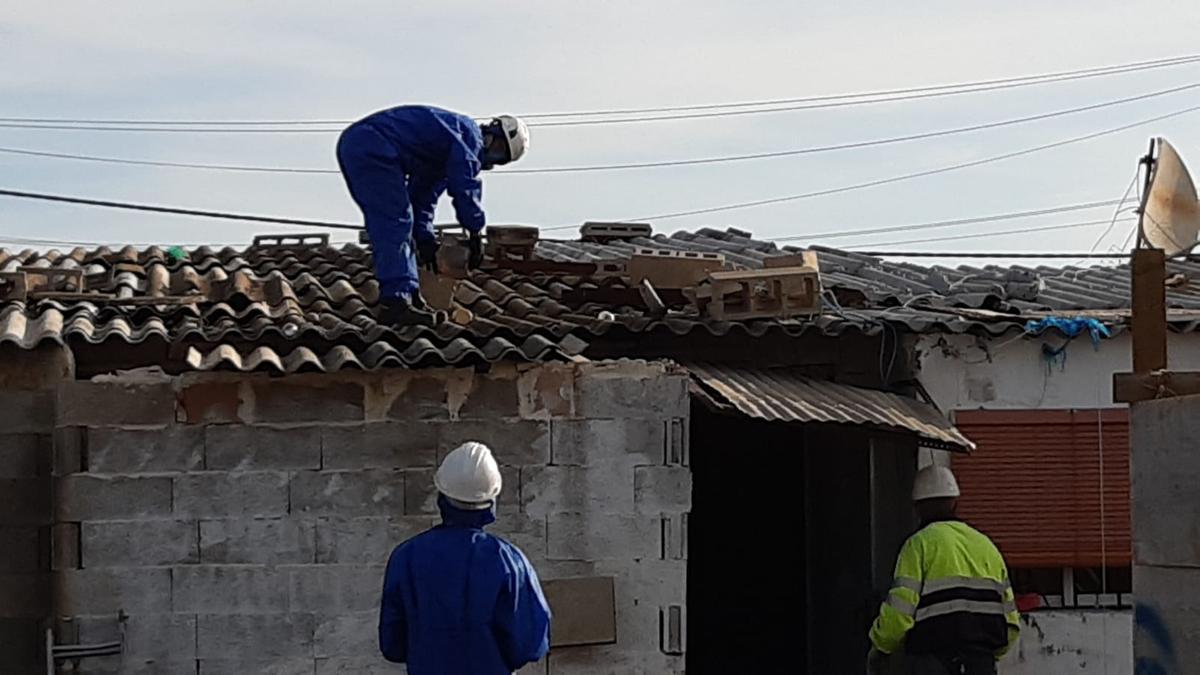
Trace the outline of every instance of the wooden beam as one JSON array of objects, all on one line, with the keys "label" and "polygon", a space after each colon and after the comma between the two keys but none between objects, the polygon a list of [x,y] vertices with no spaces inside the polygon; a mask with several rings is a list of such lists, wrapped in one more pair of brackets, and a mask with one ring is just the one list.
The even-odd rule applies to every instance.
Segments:
[{"label": "wooden beam", "polygon": [[1162,371],[1149,373],[1113,373],[1113,401],[1129,403],[1157,399],[1200,394],[1200,371],[1183,371],[1177,372]]},{"label": "wooden beam", "polygon": [[1163,370],[1167,367],[1167,333],[1165,291],[1165,254],[1161,249],[1139,249],[1134,250],[1132,258],[1131,291],[1133,308],[1132,325],[1133,372],[1140,374]]}]

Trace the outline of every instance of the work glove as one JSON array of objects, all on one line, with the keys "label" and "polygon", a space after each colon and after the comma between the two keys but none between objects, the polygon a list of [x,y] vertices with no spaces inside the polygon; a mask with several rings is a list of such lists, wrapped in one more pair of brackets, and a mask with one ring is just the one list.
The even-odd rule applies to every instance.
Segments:
[{"label": "work glove", "polygon": [[418,241],[416,244],[418,261],[420,265],[429,271],[436,274],[438,271],[437,254],[440,244],[436,238],[424,241]]},{"label": "work glove", "polygon": [[484,259],[482,235],[479,231],[470,234],[468,241],[469,256],[468,261],[468,269],[478,269],[481,265]]}]

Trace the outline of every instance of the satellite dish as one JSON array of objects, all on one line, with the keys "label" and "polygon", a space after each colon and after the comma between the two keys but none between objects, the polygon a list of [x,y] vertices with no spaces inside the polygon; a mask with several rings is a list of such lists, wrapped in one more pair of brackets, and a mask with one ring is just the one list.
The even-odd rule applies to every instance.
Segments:
[{"label": "satellite dish", "polygon": [[1163,249],[1167,257],[1189,253],[1197,244],[1197,238],[1200,233],[1200,206],[1195,185],[1185,165],[1173,146],[1164,139],[1157,138],[1158,156],[1150,163],[1149,188],[1142,209],[1141,231],[1143,243],[1148,247]]}]

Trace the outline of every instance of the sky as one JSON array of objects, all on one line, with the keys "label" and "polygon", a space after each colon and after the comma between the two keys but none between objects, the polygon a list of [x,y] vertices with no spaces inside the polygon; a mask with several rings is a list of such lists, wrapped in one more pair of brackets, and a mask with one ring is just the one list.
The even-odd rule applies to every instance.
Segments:
[{"label": "sky", "polygon": [[[862,2],[664,0],[439,2],[246,2],[242,1],[58,3],[13,0],[0,17],[0,117],[163,119],[354,119],[395,104],[429,103],[475,115],[690,105],[893,89],[1088,68],[1199,53],[1200,4],[1193,0],[1134,3],[1105,0]],[[485,206],[491,224],[576,225],[588,220],[623,220],[828,189],[1002,154],[1200,105],[1200,88],[1132,103],[1015,126],[884,146],[749,162],[611,172],[485,176]],[[763,237],[800,237],[788,243],[873,248],[900,241],[1112,218],[1112,207],[921,232],[812,238],[806,235],[979,216],[1121,197],[1151,136],[1164,135],[1193,164],[1200,162],[1200,112],[1005,161],[868,189],[721,213],[650,221],[657,232],[734,227]],[[1200,63],[1145,72],[992,92],[843,108],[621,125],[533,128],[530,152],[517,168],[683,159],[848,143],[1035,115],[1200,82]],[[356,224],[361,218],[338,175],[232,173],[90,163],[0,154],[0,188]],[[333,168],[336,133],[274,134],[126,133],[0,128],[0,147],[168,161]],[[254,235],[292,231],[291,227],[128,212],[0,198],[0,236],[79,241],[248,244]],[[1104,238],[1105,225],[1033,233],[891,246],[894,250],[1104,252],[1121,244],[1133,225],[1119,222]],[[443,201],[437,222],[452,222],[453,210]]]}]

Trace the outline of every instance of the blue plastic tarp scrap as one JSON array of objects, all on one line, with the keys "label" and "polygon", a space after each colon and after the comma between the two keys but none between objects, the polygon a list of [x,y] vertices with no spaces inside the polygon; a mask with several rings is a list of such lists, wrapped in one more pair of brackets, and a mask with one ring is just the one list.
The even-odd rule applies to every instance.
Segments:
[{"label": "blue plastic tarp scrap", "polygon": [[1072,318],[1056,317],[1047,317],[1039,320],[1027,322],[1024,329],[1027,334],[1039,335],[1049,329],[1055,329],[1068,338],[1073,338],[1086,332],[1090,335],[1093,345],[1098,345],[1101,339],[1111,337],[1111,331],[1105,324],[1095,318],[1076,317]]}]

